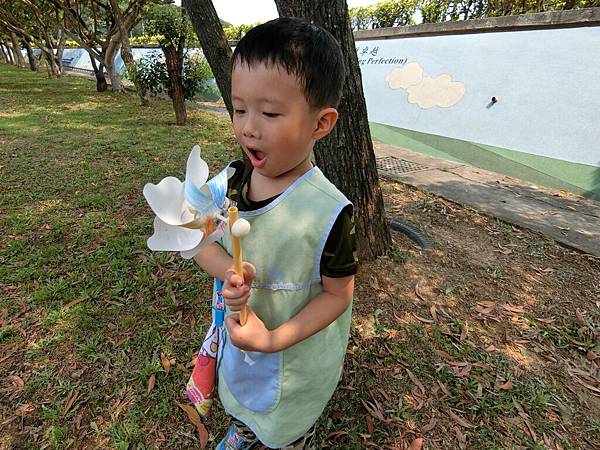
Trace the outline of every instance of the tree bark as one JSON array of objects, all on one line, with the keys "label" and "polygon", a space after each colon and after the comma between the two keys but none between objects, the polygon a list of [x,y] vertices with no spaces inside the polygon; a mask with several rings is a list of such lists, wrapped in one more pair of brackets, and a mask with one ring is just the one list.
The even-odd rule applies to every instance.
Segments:
[{"label": "tree bark", "polygon": [[23,44],[26,49],[30,67],[31,71],[38,71],[39,63],[39,62],[31,46],[27,40],[23,39]]},{"label": "tree bark", "polygon": [[64,68],[62,58],[64,51],[67,36],[65,31],[61,27],[58,32],[59,34],[59,38],[57,47],[56,58],[57,64],[59,68],[59,76],[62,76],[64,72]]},{"label": "tree bark", "polygon": [[111,91],[114,93],[120,93],[123,91],[120,74],[118,72],[115,67],[115,63],[116,49],[114,46],[109,46],[106,50],[104,54],[104,62],[111,81]]},{"label": "tree bark", "polygon": [[187,115],[181,77],[181,63],[178,50],[174,45],[168,45],[163,47],[167,69],[171,84],[169,94],[171,98],[175,112],[176,120],[176,125],[185,125],[187,119]]},{"label": "tree bark", "polygon": [[14,64],[14,63],[10,46],[6,43],[1,43],[3,44],[0,44],[3,48],[3,52],[5,53],[6,61],[6,62],[10,64]]},{"label": "tree bark", "polygon": [[116,23],[119,28],[121,39],[121,56],[129,76],[134,85],[142,106],[149,106],[149,93],[144,90],[137,79],[136,69],[135,67],[134,60],[129,40],[128,31],[125,25],[122,13],[118,4],[117,0],[110,0],[111,7],[113,11]]},{"label": "tree bark", "polygon": [[231,118],[233,115],[233,109],[231,99],[231,80],[230,61],[232,52],[213,4],[211,0],[182,0],[182,5],[189,16],[202,48],[204,56],[210,66],[221,94]]},{"label": "tree bark", "polygon": [[338,108],[340,117],[338,123],[331,134],[318,142],[315,147],[315,156],[317,164],[325,174],[354,204],[357,236],[357,245],[361,260],[368,261],[385,254],[391,243],[391,236],[386,218],[381,190],[379,185],[374,152],[370,133],[359,65],[346,2],[345,0],[336,0],[325,2],[318,0],[275,0],[280,16],[291,16],[304,18],[326,29],[340,42],[344,57],[346,76],[342,99]]},{"label": "tree bark", "polygon": [[95,56],[89,50],[88,52],[94,72],[96,79],[96,84],[97,92],[104,92],[108,89],[108,85],[104,73],[104,65],[101,61],[98,67]]},{"label": "tree bark", "polygon": [[0,58],[1,58],[3,62],[8,63],[9,61],[8,56],[4,49],[4,43],[0,41]]},{"label": "tree bark", "polygon": [[12,32],[10,34],[13,50],[15,61],[17,65],[21,67],[25,67],[25,62],[19,46],[18,39],[16,33]]},{"label": "tree bark", "polygon": [[8,59],[8,62],[13,65],[15,65],[14,57],[13,56],[12,46],[8,44],[5,45],[5,46]]}]

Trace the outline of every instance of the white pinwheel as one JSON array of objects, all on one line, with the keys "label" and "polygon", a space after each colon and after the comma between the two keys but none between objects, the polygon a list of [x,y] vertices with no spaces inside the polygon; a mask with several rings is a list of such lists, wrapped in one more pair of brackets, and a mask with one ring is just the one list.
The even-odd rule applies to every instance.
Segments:
[{"label": "white pinwheel", "polygon": [[143,194],[156,216],[154,220],[154,234],[148,239],[147,244],[150,249],[156,251],[179,251],[184,258],[190,259],[203,247],[220,239],[225,232],[226,220],[222,214],[230,204],[226,196],[228,179],[234,172],[233,168],[227,167],[207,182],[209,172],[207,163],[200,157],[200,146],[194,146],[188,158],[186,168],[186,177],[183,183],[175,177],[166,177],[157,184],[148,183],[144,186]]}]

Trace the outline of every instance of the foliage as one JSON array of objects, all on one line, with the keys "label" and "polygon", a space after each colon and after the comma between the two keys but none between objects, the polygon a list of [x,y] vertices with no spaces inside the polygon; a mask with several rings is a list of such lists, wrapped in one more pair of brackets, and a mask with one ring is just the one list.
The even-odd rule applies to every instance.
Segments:
[{"label": "foliage", "polygon": [[182,38],[187,42],[191,41],[195,36],[191,23],[181,8],[170,4],[165,5],[152,5],[147,8],[145,15],[145,24],[147,33],[154,35],[161,46],[172,45],[176,47]]},{"label": "foliage", "polygon": [[164,58],[161,53],[157,51],[145,56],[134,62],[135,68],[136,78],[139,84],[142,89],[155,95],[161,93],[165,90],[165,87],[169,82],[168,74],[163,60]]},{"label": "foliage", "polygon": [[503,16],[530,13],[552,11],[600,6],[600,0],[460,0],[387,0],[374,5],[351,8],[349,12],[353,31],[361,30],[409,25],[413,24],[415,13],[420,12],[424,23],[464,20],[485,17]]},{"label": "foliage", "polygon": [[352,8],[349,11],[353,30],[374,29],[379,28],[409,25],[414,23],[413,18],[416,11],[419,0],[387,0],[374,5]]},{"label": "foliage", "polygon": [[419,7],[424,23],[472,19],[486,17],[492,17],[542,12],[547,12],[590,7],[595,6],[600,6],[600,0],[476,0],[461,0],[457,1],[447,0],[420,0]]},{"label": "foliage", "polygon": [[160,41],[163,37],[160,35],[152,35],[145,34],[137,36],[131,37],[130,36],[129,40],[131,47],[152,46],[158,46]]},{"label": "foliage", "polygon": [[263,22],[259,22],[250,25],[244,24],[237,26],[232,25],[222,28],[228,40],[239,40],[251,29],[261,24]]},{"label": "foliage", "polygon": [[[164,60],[164,56],[159,51],[155,51],[135,62],[137,78],[142,88],[150,92],[155,95],[161,93],[169,93],[171,89],[171,83]],[[192,99],[198,93],[207,89],[209,80],[213,77],[209,66],[203,56],[195,52],[189,52],[184,55],[182,75],[182,85],[185,99]]]}]

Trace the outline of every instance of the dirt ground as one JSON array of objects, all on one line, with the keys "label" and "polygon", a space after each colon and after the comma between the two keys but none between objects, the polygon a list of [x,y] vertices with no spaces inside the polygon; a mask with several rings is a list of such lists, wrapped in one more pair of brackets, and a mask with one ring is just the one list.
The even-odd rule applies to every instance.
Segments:
[{"label": "dirt ground", "polygon": [[[421,229],[433,241],[434,251],[420,251],[403,235],[394,232],[394,248],[389,256],[363,266],[358,279],[355,306],[353,344],[365,353],[374,352],[383,360],[381,370],[375,376],[386,393],[371,392],[372,402],[364,404],[372,419],[389,427],[387,441],[390,448],[459,448],[599,448],[600,388],[600,259],[565,248],[540,235],[508,224],[400,183],[386,181],[382,183],[388,215]],[[412,417],[394,425],[383,405],[394,397],[395,389],[412,408]],[[399,339],[404,342],[403,349],[412,353],[411,358],[399,357],[393,343]],[[413,339],[416,329],[425,330],[426,339]],[[453,376],[447,382],[441,379],[447,368]],[[481,403],[490,393],[488,405]],[[491,438],[482,437],[489,428]]]}]

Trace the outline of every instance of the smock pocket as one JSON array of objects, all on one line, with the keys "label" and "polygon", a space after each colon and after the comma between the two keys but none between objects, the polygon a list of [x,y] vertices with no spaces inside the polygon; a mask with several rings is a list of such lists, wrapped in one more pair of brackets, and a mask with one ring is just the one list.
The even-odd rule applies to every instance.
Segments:
[{"label": "smock pocket", "polygon": [[280,369],[281,353],[244,352],[232,345],[227,338],[224,346],[221,367],[223,377],[229,390],[235,399],[246,408],[256,413],[266,413],[272,411],[279,401],[280,391]]}]

